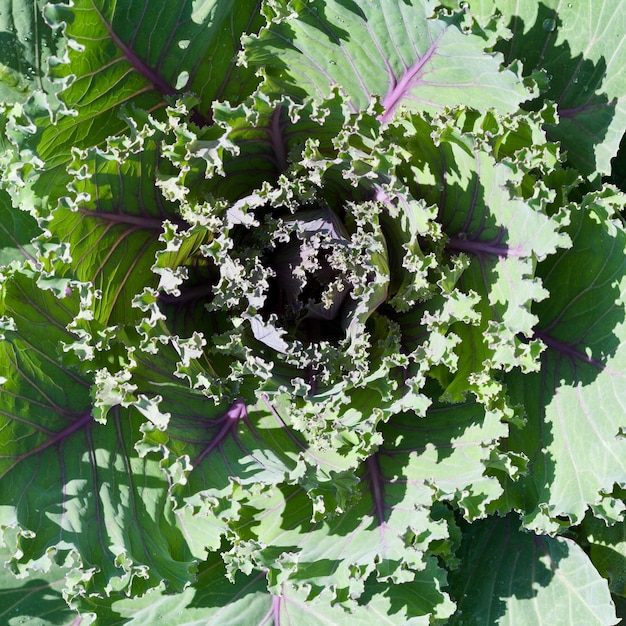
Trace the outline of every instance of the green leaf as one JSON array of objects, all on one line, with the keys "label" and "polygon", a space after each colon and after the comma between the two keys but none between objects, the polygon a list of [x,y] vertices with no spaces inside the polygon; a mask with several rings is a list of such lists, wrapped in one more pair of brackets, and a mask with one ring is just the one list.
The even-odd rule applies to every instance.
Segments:
[{"label": "green leaf", "polygon": [[626,77],[621,60],[623,41],[625,6],[623,0],[610,0],[600,3],[593,0],[579,0],[567,3],[556,0],[544,0],[539,3],[520,3],[513,0],[490,0],[486,2],[471,2],[471,12],[486,18],[490,17],[496,9],[503,15],[504,22],[511,30],[514,36],[508,41],[502,42],[495,48],[503,52],[508,63],[518,59],[522,61],[525,75],[542,69],[550,82],[538,102],[550,100],[558,103],[559,124],[548,126],[550,137],[561,142],[568,153],[569,160],[584,174],[593,178],[611,171],[610,161],[616,154],[626,126]]},{"label": "green leaf", "polygon": [[[120,114],[122,107],[139,108],[159,116],[172,99],[187,93],[195,93],[194,121],[200,125],[210,125],[214,100],[240,101],[255,88],[257,81],[254,72],[236,64],[242,33],[258,31],[262,22],[256,0],[233,1],[196,3],[189,0],[177,3],[175,10],[168,10],[161,3],[150,0],[133,0],[120,5],[98,0],[79,0],[70,4],[48,4],[45,10],[46,20],[55,28],[61,28],[68,42],[67,54],[61,63],[55,63],[51,72],[53,80],[64,85],[60,97],[67,112],[51,124],[48,108],[31,105],[26,109],[38,127],[37,132],[23,139],[21,146],[46,161],[46,168],[34,182],[37,196],[50,196],[55,200],[62,195],[68,182],[64,170],[70,160],[72,148],[102,147],[108,137],[126,132],[126,122]],[[154,33],[168,33],[166,40]],[[224,61],[215,64],[215,56]]]},{"label": "green leaf", "polygon": [[[362,604],[356,605],[349,611],[331,603],[330,593],[310,600],[305,591],[295,589],[287,584],[282,584],[278,593],[270,595],[265,588],[265,576],[257,571],[248,575],[238,574],[232,582],[227,579],[223,563],[216,557],[212,557],[200,570],[197,582],[181,594],[168,595],[158,589],[141,598],[118,600],[112,604],[112,611],[105,613],[100,600],[92,603],[99,614],[107,615],[107,624],[135,626],[162,622],[175,626],[199,626],[208,622],[225,623],[234,626],[279,626],[283,624],[305,624],[309,626],[369,626],[374,622],[389,626],[395,626],[400,623],[410,626],[427,626],[430,622],[428,611],[432,605],[440,600],[438,572],[432,560],[414,582],[391,586],[370,581],[366,583],[367,596]],[[438,611],[438,617],[446,618],[450,611],[449,604]]]},{"label": "green leaf", "polygon": [[[234,524],[238,536],[255,549],[248,557],[257,567],[269,570],[270,582],[287,579],[294,584],[308,584],[318,593],[325,588],[333,588],[339,599],[365,593],[362,581],[371,574],[379,580],[397,585],[414,579],[427,560],[428,548],[445,557],[449,553],[450,539],[447,524],[431,511],[433,501],[449,500],[462,506],[468,518],[484,515],[485,506],[501,493],[496,478],[486,476],[486,468],[495,458],[492,451],[507,429],[496,414],[486,414],[480,405],[468,403],[464,406],[435,406],[421,419],[410,416],[392,418],[382,429],[384,443],[365,463],[355,484],[352,473],[331,471],[325,480],[311,468],[299,482],[306,490],[282,487],[264,491],[257,496],[248,496],[242,503],[242,519]],[[429,610],[435,612],[444,598],[440,595]],[[244,559],[237,549],[230,558]]]},{"label": "green leaf", "polygon": [[250,575],[238,574],[232,581],[227,578],[224,564],[218,553],[214,553],[199,568],[195,582],[179,594],[168,593],[162,586],[149,592],[142,597],[126,598],[87,598],[85,606],[111,626],[137,626],[162,623],[174,626],[199,626],[209,621],[231,624],[235,626],[262,625],[266,616],[270,615],[272,610],[272,598],[267,591],[264,576],[256,572]]},{"label": "green leaf", "polygon": [[60,55],[65,43],[49,26],[43,18],[42,9],[46,4],[44,0],[13,0],[4,4],[0,13],[0,102],[24,102],[36,88],[50,94],[59,89],[50,82],[48,75],[48,63],[54,59],[54,55]]},{"label": "green leaf", "polygon": [[23,263],[28,260],[34,262],[37,252],[32,242],[35,237],[40,234],[40,230],[35,219],[26,212],[13,207],[9,195],[4,191],[0,191],[0,265],[5,266],[14,262]]},{"label": "green leaf", "polygon": [[539,535],[521,530],[517,519],[512,515],[505,518],[492,518],[474,523],[463,531],[463,543],[458,554],[462,565],[449,576],[452,595],[458,602],[457,612],[450,621],[451,626],[485,626],[511,624],[518,626],[565,624],[573,626],[613,625],[618,623],[606,581],[600,577],[588,557],[578,545],[569,539]]},{"label": "green leaf", "polygon": [[[233,481],[240,485],[271,484],[280,482],[297,468],[299,456],[306,451],[306,444],[289,431],[288,427],[274,411],[265,398],[254,404],[241,400],[225,403],[226,393],[221,404],[211,400],[204,394],[189,388],[175,374],[175,365],[166,358],[175,358],[174,349],[163,350],[157,357],[137,354],[137,369],[132,379],[138,397],[142,395],[148,398],[140,409],[150,420],[144,429],[145,436],[140,449],[166,449],[174,459],[185,457],[193,470],[187,480],[191,482],[190,495],[201,492],[204,496],[223,497],[233,489]],[[167,390],[167,396],[154,398],[154,392]],[[160,368],[165,364],[170,365],[172,374],[165,374],[168,370]]]},{"label": "green leaf", "polygon": [[270,9],[278,14],[257,38],[247,38],[245,51],[248,64],[262,67],[265,79],[262,89],[265,93],[286,94],[299,98],[307,96],[326,98],[337,84],[355,111],[367,109],[373,97],[379,97],[383,108],[382,121],[389,121],[398,109],[435,111],[458,103],[483,109],[486,103],[502,111],[513,111],[530,96],[515,73],[501,68],[499,57],[484,53],[489,44],[487,33],[466,32],[460,15],[434,14],[437,3],[426,0],[372,2],[344,2],[329,0],[294,4],[286,1],[273,2]]},{"label": "green leaf", "polygon": [[581,520],[587,507],[599,502],[600,492],[610,492],[614,482],[621,482],[626,471],[626,442],[623,437],[623,407],[626,401],[625,367],[626,359],[626,327],[623,296],[626,289],[626,232],[622,223],[611,215],[623,205],[623,197],[608,189],[604,193],[586,197],[581,206],[572,208],[571,223],[566,229],[572,240],[572,247],[541,263],[537,272],[551,296],[535,306],[534,311],[539,321],[534,333],[547,347],[541,357],[541,372],[522,376],[515,371],[505,378],[514,402],[523,404],[528,421],[525,427],[511,430],[509,449],[524,453],[531,460],[529,475],[507,492],[507,507],[513,506],[526,512],[528,524],[541,526],[545,523],[544,514],[553,517],[566,514],[574,523]]},{"label": "green leaf", "polygon": [[4,322],[4,339],[0,345],[0,365],[4,378],[0,400],[2,426],[0,475],[5,486],[0,501],[0,526],[19,534],[19,542],[11,563],[12,571],[24,573],[56,563],[67,567],[66,592],[70,598],[88,593],[102,594],[128,588],[137,594],[165,580],[170,589],[180,589],[190,580],[193,562],[168,497],[169,485],[156,459],[140,458],[133,445],[140,437],[141,415],[117,408],[105,423],[94,421],[91,394],[91,380],[73,370],[62,348],[75,338],[64,328],[78,313],[78,285],[65,283],[70,294],[59,300],[52,291],[39,288],[33,275],[14,273],[2,286]]},{"label": "green leaf", "polygon": [[[270,589],[275,592],[283,581],[308,588],[312,599],[325,589],[332,590],[339,602],[346,602],[351,598],[358,598],[363,591],[364,581],[372,574],[379,580],[392,584],[411,581],[425,565],[424,550],[430,541],[446,539],[447,533],[446,523],[430,521],[426,509],[416,503],[420,495],[429,496],[426,490],[419,494],[408,495],[402,500],[399,496],[405,486],[384,485],[385,495],[377,498],[373,489],[382,485],[380,478],[370,471],[348,502],[342,501],[328,519],[313,523],[314,508],[323,508],[318,501],[314,504],[303,489],[283,487],[266,491],[258,496],[250,495],[243,503],[243,520],[233,525],[241,542],[225,555],[228,565],[241,567],[248,561],[267,572]],[[333,497],[314,486],[308,494],[317,499]],[[342,475],[332,474],[328,477],[335,489],[342,479]],[[440,593],[435,605],[445,600]]]},{"label": "green leaf", "polygon": [[[15,577],[6,567],[0,566],[0,619],[8,626],[17,626],[21,624],[26,624],[34,626],[74,626],[88,623],[86,619],[80,622],[76,612],[69,608],[62,594],[65,584],[66,571],[60,567],[53,566],[45,571],[32,572],[32,576],[25,580],[21,580]],[[4,564],[12,555],[12,548],[7,547],[0,550],[0,563]]]},{"label": "green leaf", "polygon": [[[124,624],[347,625],[450,623],[459,624],[616,623],[611,598],[623,603],[624,424],[626,353],[624,196],[599,183],[623,118],[623,74],[617,60],[619,19],[587,0],[576,9],[554,1],[522,8],[507,0],[473,0],[472,7],[449,0],[228,0],[127,1],[59,0],[54,4],[13,0],[0,19],[0,211],[0,531],[8,565],[1,584],[12,621]],[[546,138],[568,129],[570,161]],[[612,181],[619,184],[620,159],[615,160]],[[583,42],[586,18],[594,39]],[[32,608],[17,594],[32,594]]]},{"label": "green leaf", "polygon": [[[438,283],[443,290],[427,304],[428,312],[422,319],[430,332],[458,338],[452,367],[438,368],[435,372],[449,398],[459,400],[468,388],[477,391],[470,381],[487,367],[506,369],[519,365],[526,369],[536,363],[537,345],[523,343],[519,337],[531,338],[536,318],[530,307],[548,295],[535,275],[536,262],[570,244],[568,237],[560,232],[560,218],[548,216],[547,205],[553,193],[537,180],[530,194],[520,193],[534,161],[550,161],[554,147],[541,142],[541,134],[532,122],[526,124],[515,119],[505,120],[490,113],[477,117],[471,112],[459,111],[455,116],[443,115],[431,120],[415,116],[397,124],[393,135],[405,151],[399,171],[414,195],[437,209],[437,221],[445,237],[445,256],[457,267],[454,291],[446,287],[444,276]],[[517,148],[511,159],[505,157],[513,140]],[[406,315],[408,323],[417,315],[415,310]],[[497,142],[492,141],[494,128],[499,133]],[[533,134],[536,144],[530,144]]]},{"label": "green leaf", "polygon": [[468,520],[485,514],[485,506],[499,496],[500,488],[495,479],[487,475],[486,469],[496,458],[494,452],[500,438],[506,435],[508,428],[502,421],[498,411],[488,411],[476,401],[452,404],[435,403],[429,408],[425,417],[418,420],[409,415],[392,418],[382,429],[385,444],[381,448],[381,465],[390,476],[394,467],[403,467],[403,473],[412,494],[425,489],[432,490],[436,501],[452,501],[463,509]]},{"label": "green leaf", "polygon": [[[241,35],[246,32],[254,32],[262,23],[257,0],[221,2],[211,1],[200,4],[185,0],[171,10],[152,0],[132,0],[121,6],[97,0],[80,0],[71,4],[57,4],[46,7],[46,17],[53,26],[63,28],[65,37],[73,43],[68,51],[69,63],[55,67],[56,80],[74,74],[72,85],[64,90],[62,98],[68,108],[75,108],[78,114],[74,129],[64,131],[72,136],[108,136],[121,129],[115,126],[115,114],[121,104],[130,102],[147,110],[164,105],[163,96],[193,92],[199,97],[198,112],[201,116],[210,116],[210,105],[215,100],[239,100],[253,90],[256,82],[252,73],[236,63]],[[154,34],[160,32],[168,33],[166,40]],[[218,53],[221,63],[211,62]],[[76,128],[81,122],[84,128],[81,132]],[[104,117],[94,118],[94,112]],[[112,128],[105,120],[113,122]]]},{"label": "green leaf", "polygon": [[611,176],[609,181],[618,187],[623,191],[626,192],[626,132],[620,143],[620,147],[616,156],[612,161],[612,165]]},{"label": "green leaf", "polygon": [[93,312],[95,320],[104,325],[131,324],[140,314],[132,305],[132,299],[146,287],[157,288],[159,278],[151,272],[157,251],[165,247],[161,239],[168,221],[172,230],[187,225],[179,216],[176,205],[164,197],[157,184],[164,166],[163,145],[165,133],[154,129],[155,121],[138,115],[139,119],[127,119],[132,137],[111,140],[106,150],[94,148],[76,153],[69,170],[72,177],[70,193],[51,214],[46,224],[45,242],[69,245],[71,260],[66,264],[55,263],[54,272],[92,284],[99,292]]},{"label": "green leaf", "polygon": [[590,545],[590,558],[601,575],[609,581],[609,587],[612,593],[622,597],[626,597],[626,521],[622,520],[612,526],[607,526],[604,521],[588,515],[582,525],[585,536]]}]

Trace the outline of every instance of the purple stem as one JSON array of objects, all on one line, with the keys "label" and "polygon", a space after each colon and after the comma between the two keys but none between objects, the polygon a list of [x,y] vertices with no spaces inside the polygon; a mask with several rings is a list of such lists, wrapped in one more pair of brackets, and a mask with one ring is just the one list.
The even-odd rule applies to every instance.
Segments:
[{"label": "purple stem", "polygon": [[24,454],[19,456],[13,465],[6,470],[3,475],[5,475],[16,465],[20,462],[29,457],[39,454],[50,447],[61,442],[66,439],[74,433],[91,422],[93,418],[92,417],[91,412],[87,412],[69,426],[54,435],[48,440]]},{"label": "purple stem", "polygon": [[272,615],[274,622],[274,626],[278,626],[280,623],[280,613],[281,597],[274,595],[272,599]]},{"label": "purple stem", "polygon": [[577,359],[589,364],[601,370],[605,370],[605,365],[598,360],[593,358],[578,350],[573,345],[562,342],[553,338],[549,335],[540,331],[535,331],[534,336],[542,340],[548,347],[564,354],[573,359]]},{"label": "purple stem", "polygon": [[101,12],[93,5],[94,10],[97,12],[100,19],[104,25],[114,43],[118,46],[131,65],[141,74],[147,78],[154,86],[158,90],[165,95],[176,95],[176,91],[157,71],[150,67],[128,46],[120,39],[113,29],[111,24],[107,22]]},{"label": "purple stem", "polygon": [[215,438],[202,452],[197,459],[195,464],[197,465],[209,454],[218,447],[221,443],[237,425],[240,419],[245,419],[247,416],[247,409],[244,401],[239,399],[234,402],[220,419],[223,423],[218,434]]},{"label": "purple stem", "polygon": [[579,114],[585,112],[591,112],[595,110],[610,107],[615,107],[615,100],[610,102],[597,103],[591,105],[587,104],[572,108],[568,109],[559,109],[559,118],[571,118],[575,117]]},{"label": "purple stem", "polygon": [[286,147],[280,118],[281,118],[282,107],[278,106],[273,112],[270,119],[269,132],[270,140],[276,159],[277,168],[282,172],[287,169]]},{"label": "purple stem", "polygon": [[378,521],[381,525],[385,523],[384,498],[383,479],[377,453],[375,453],[366,459],[366,465],[368,480],[374,503],[376,516]]},{"label": "purple stem", "polygon": [[[96,217],[104,221],[129,225],[138,226],[144,229],[161,231],[163,228],[163,220],[160,218],[128,214],[92,211],[82,208],[78,211],[84,215],[90,217]],[[174,218],[166,218],[180,226],[188,227],[188,224],[182,220]]]},{"label": "purple stem", "polygon": [[393,116],[401,100],[409,89],[413,80],[417,77],[424,67],[434,54],[436,49],[436,41],[418,61],[408,68],[404,75],[399,82],[394,79],[392,86],[383,100],[382,105],[385,111],[379,118],[382,123],[388,122]]},{"label": "purple stem", "polygon": [[273,595],[272,593],[272,601],[270,609],[263,619],[259,624],[259,626],[265,626],[270,623],[274,626],[280,626],[280,605],[282,600],[281,596]]},{"label": "purple stem", "polygon": [[523,256],[523,252],[514,248],[510,248],[504,244],[500,244],[497,242],[485,242],[468,239],[455,238],[451,238],[446,247],[458,251],[464,251],[472,253],[479,256],[484,254],[488,254],[501,257],[519,257]]}]

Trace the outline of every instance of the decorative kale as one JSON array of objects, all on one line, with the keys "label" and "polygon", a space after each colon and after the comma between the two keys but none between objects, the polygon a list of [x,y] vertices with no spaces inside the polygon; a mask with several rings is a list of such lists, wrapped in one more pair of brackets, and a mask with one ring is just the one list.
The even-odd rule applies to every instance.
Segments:
[{"label": "decorative kale", "polygon": [[0,545],[4,563],[0,611],[2,624],[265,625],[613,625],[626,615],[626,233],[624,214],[626,87],[623,1],[397,0],[74,0],[55,4],[16,0],[0,10]]}]

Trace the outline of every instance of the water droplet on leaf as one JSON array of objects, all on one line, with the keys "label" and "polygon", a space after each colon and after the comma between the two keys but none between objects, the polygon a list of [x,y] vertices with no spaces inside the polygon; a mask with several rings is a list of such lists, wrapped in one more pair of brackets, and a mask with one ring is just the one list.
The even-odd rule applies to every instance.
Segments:
[{"label": "water droplet on leaf", "polygon": [[543,25],[542,23],[543,29],[547,32],[553,32],[556,28],[557,25],[556,20],[549,18],[545,20],[544,19]]}]

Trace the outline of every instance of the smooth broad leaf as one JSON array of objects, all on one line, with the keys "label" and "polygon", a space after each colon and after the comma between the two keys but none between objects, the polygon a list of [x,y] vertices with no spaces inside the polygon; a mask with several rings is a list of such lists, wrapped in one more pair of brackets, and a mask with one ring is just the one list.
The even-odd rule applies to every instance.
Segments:
[{"label": "smooth broad leaf", "polygon": [[602,493],[610,493],[615,482],[622,483],[626,474],[626,441],[623,436],[623,408],[626,404],[626,328],[624,298],[626,291],[626,232],[622,223],[610,215],[623,206],[623,197],[608,189],[604,193],[587,197],[580,207],[571,207],[571,223],[566,229],[573,242],[572,248],[549,257],[538,266],[538,273],[550,295],[532,309],[539,319],[534,334],[547,346],[541,357],[541,372],[522,375],[514,371],[505,379],[513,400],[525,408],[527,424],[520,429],[512,429],[508,449],[523,453],[530,459],[529,474],[516,485],[507,488],[506,505],[525,511],[528,525],[540,527],[548,521],[544,517],[568,516],[574,523],[581,520],[587,507],[599,503]]},{"label": "smooth broad leaf", "polygon": [[74,74],[72,85],[64,90],[62,98],[67,106],[77,111],[74,127],[64,130],[71,137],[105,136],[114,134],[116,111],[122,103],[132,103],[147,110],[164,105],[163,96],[191,92],[199,96],[198,113],[202,116],[209,115],[213,100],[239,101],[254,89],[256,81],[252,72],[238,65],[236,59],[242,34],[256,31],[262,22],[258,0],[217,2],[212,0],[200,3],[184,0],[171,8],[150,0],[132,0],[121,5],[100,0],[79,0],[71,3],[47,6],[45,16],[53,26],[63,28],[65,36],[72,44],[68,52],[68,63],[57,66],[54,73],[56,79]]},{"label": "smooth broad leaf", "polygon": [[558,104],[559,124],[548,126],[550,137],[561,142],[571,162],[583,173],[593,178],[598,174],[610,174],[611,168],[610,161],[616,154],[626,126],[626,73],[623,62],[626,3],[622,0],[577,0],[573,2],[554,0],[521,3],[514,0],[479,0],[471,3],[470,11],[487,19],[497,10],[502,14],[505,25],[512,31],[513,37],[508,41],[501,42],[496,48],[504,54],[508,64],[517,58],[524,64],[524,73],[529,74],[535,70],[544,70],[549,81],[547,90],[541,95],[540,101],[552,100]]},{"label": "smooth broad leaf", "polygon": [[305,3],[275,2],[272,9],[281,14],[257,38],[246,38],[245,54],[248,64],[262,67],[266,79],[261,90],[274,94],[288,94],[298,98],[308,96],[326,98],[337,84],[355,111],[367,109],[373,97],[379,97],[383,107],[382,120],[388,122],[399,108],[434,111],[460,103],[482,109],[487,105],[503,112],[514,110],[531,95],[513,71],[501,69],[499,56],[484,52],[489,43],[483,37],[463,30],[461,17],[434,13],[437,3],[429,0],[344,2],[334,0],[318,1]]},{"label": "smooth broad leaf", "polygon": [[491,518],[476,522],[464,529],[462,546],[457,554],[461,561],[461,566],[450,574],[450,588],[452,596],[458,603],[458,610],[450,622],[451,626],[553,626],[558,623],[569,626],[611,626],[618,623],[606,581],[598,574],[589,558],[575,542],[565,538],[544,536],[522,531],[514,514],[504,518]]},{"label": "smooth broad leaf", "polygon": [[37,286],[36,276],[16,272],[2,284],[2,312],[11,318],[5,319],[4,339],[0,344],[0,370],[4,378],[0,395],[1,438],[0,443],[0,475],[3,487],[0,499],[0,526],[20,535],[11,566],[13,572],[32,572],[56,563],[68,568],[65,590],[70,598],[87,593],[103,594],[129,588],[130,593],[140,593],[164,580],[172,590],[181,589],[192,577],[193,560],[174,515],[168,495],[169,485],[156,459],[139,458],[134,445],[141,435],[139,428],[142,417],[117,407],[106,422],[95,422],[90,379],[71,369],[62,348],[76,338],[64,328],[79,313],[78,286],[65,282],[70,293],[63,298]]}]

